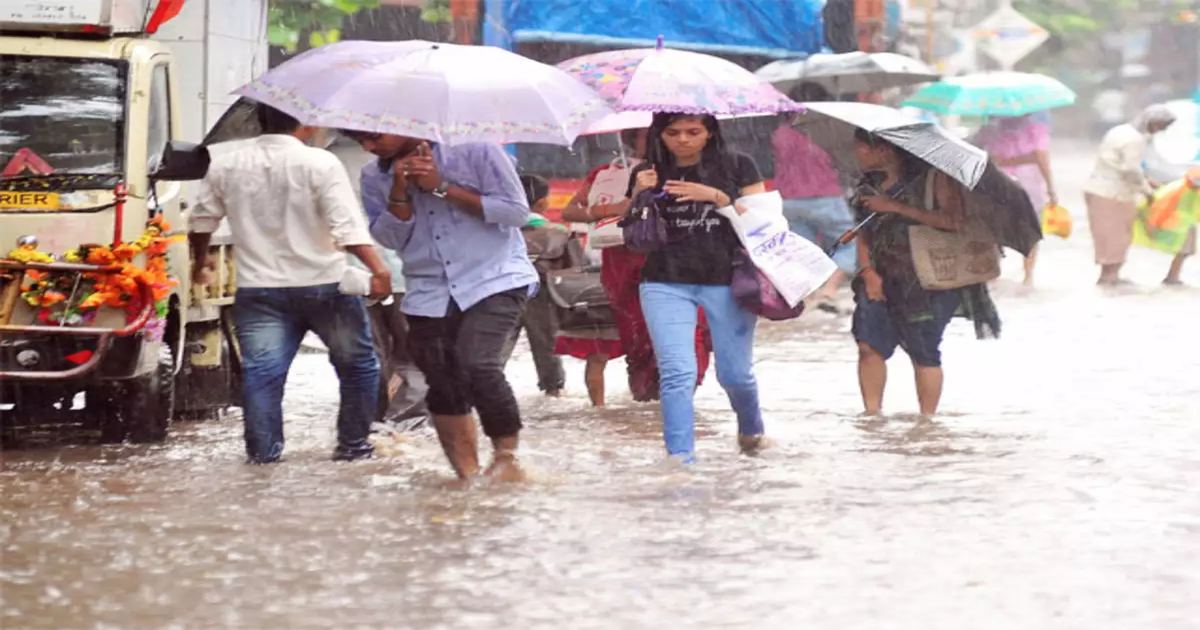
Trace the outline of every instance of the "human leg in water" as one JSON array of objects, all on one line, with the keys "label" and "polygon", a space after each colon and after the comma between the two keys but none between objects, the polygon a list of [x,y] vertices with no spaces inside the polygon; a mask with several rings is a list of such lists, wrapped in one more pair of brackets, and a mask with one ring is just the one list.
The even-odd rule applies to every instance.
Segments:
[{"label": "human leg in water", "polygon": [[592,354],[586,359],[585,376],[585,381],[590,401],[594,407],[604,407],[606,402],[605,381],[605,370],[609,357],[604,354]]},{"label": "human leg in water", "polygon": [[865,415],[874,416],[882,414],[883,397],[887,380],[887,370],[886,359],[878,352],[865,342],[858,342],[858,378]]},{"label": "human leg in water", "polygon": [[1038,246],[1034,245],[1027,256],[1024,259],[1023,265],[1024,269],[1024,277],[1023,282],[1024,286],[1031,287],[1034,283],[1034,271],[1036,266],[1038,250]]},{"label": "human leg in water", "polygon": [[694,460],[694,396],[697,373],[697,358],[694,345],[697,323],[697,301],[694,295],[695,285],[660,283],[643,283],[641,289],[641,302],[653,345],[659,371],[664,440],[668,455],[689,463]]},{"label": "human leg in water", "polygon": [[916,389],[921,415],[928,418],[936,415],[943,389],[944,377],[943,370],[940,366],[936,367],[922,366],[913,361],[915,375]]},{"label": "human leg in water", "polygon": [[756,452],[763,446],[764,428],[756,379],[753,373],[753,347],[757,316],[741,307],[735,299],[729,286],[703,286],[696,289],[697,294],[710,323],[718,380],[725,391],[738,420],[738,443],[743,452],[750,453]]}]

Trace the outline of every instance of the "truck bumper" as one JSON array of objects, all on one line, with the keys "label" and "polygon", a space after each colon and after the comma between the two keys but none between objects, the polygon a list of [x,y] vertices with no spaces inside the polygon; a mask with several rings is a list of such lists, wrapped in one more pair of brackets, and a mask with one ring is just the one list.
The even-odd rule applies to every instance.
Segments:
[{"label": "truck bumper", "polygon": [[[121,329],[106,328],[29,325],[0,325],[0,383],[31,382],[46,383],[96,377],[122,378],[130,376],[136,370],[143,330],[154,312],[152,288],[138,279],[144,305],[137,316]],[[81,264],[53,263],[46,264],[0,261],[0,269],[19,271],[30,270],[84,273],[117,273],[119,268]]]}]

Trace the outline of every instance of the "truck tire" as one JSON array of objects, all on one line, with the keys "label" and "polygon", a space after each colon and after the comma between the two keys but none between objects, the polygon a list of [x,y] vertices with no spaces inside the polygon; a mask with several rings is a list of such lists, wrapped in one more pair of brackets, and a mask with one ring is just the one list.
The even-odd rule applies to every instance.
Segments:
[{"label": "truck tire", "polygon": [[105,416],[101,421],[101,443],[116,443],[127,439],[134,443],[155,443],[165,440],[174,412],[174,366],[173,353],[167,345],[161,344],[156,368],[147,374],[130,380],[111,383],[105,387],[104,405],[101,411]]},{"label": "truck tire", "polygon": [[[241,406],[236,384],[240,377],[234,359],[232,346],[223,327],[218,324],[217,329],[219,343],[217,353],[218,359],[216,367],[204,366],[198,367],[187,360],[175,377],[175,421],[201,421],[220,420],[223,411],[231,407]],[[193,343],[184,346],[190,350]]]}]

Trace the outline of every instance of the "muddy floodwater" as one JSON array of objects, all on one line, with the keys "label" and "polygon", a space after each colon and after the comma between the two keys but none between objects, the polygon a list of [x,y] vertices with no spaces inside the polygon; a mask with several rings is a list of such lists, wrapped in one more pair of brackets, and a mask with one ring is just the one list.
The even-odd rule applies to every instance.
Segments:
[{"label": "muddy floodwater", "polygon": [[[1200,611],[1200,290],[1160,288],[1167,257],[1135,250],[1128,272],[1133,287],[1097,290],[1078,187],[1086,163],[1067,157],[1059,177],[1078,222],[1072,239],[1046,242],[1037,290],[1019,288],[1019,259],[1006,260],[1006,276],[994,289],[1005,325],[1003,340],[978,343],[968,323],[954,322],[945,344],[947,386],[941,418],[918,422],[911,370],[901,355],[893,360],[885,418],[861,419],[848,319],[814,311],[797,322],[761,327],[756,368],[773,449],[754,459],[736,454],[733,416],[712,374],[698,393],[698,463],[687,468],[664,461],[656,406],[630,402],[617,363],[609,367],[612,407],[599,413],[588,408],[579,363],[570,363],[568,397],[555,401],[540,397],[528,352],[520,350],[509,369],[527,417],[522,456],[533,477],[527,485],[447,490],[448,470],[430,430],[381,437],[379,458],[355,464],[331,463],[337,382],[323,354],[301,354],[288,384],[286,462],[266,467],[244,466],[240,420],[177,424],[163,445],[37,447],[0,452],[0,628],[270,627],[595,628],[1195,628]],[[1200,263],[1193,262],[1184,279],[1200,286]]]}]

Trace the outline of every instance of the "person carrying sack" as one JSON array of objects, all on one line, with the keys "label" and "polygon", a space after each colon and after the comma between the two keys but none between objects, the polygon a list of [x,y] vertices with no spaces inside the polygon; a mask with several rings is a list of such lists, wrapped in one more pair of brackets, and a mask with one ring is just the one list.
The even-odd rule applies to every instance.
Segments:
[{"label": "person carrying sack", "polygon": [[[975,239],[967,231],[968,221],[961,186],[945,175],[888,142],[861,130],[855,133],[855,157],[864,173],[853,203],[861,221],[872,213],[881,215],[866,223],[856,238],[859,272],[853,284],[856,306],[851,330],[859,348],[859,381],[866,414],[880,414],[887,375],[886,362],[898,347],[903,348],[913,362],[920,410],[925,417],[936,414],[943,386],[940,347],[945,328],[956,314],[974,320],[979,338],[999,336],[1000,320],[984,281],[993,276],[993,269],[969,269],[974,263],[963,257],[965,268],[952,270],[957,281],[935,288],[938,274],[929,275],[928,259],[916,264],[917,256],[931,256],[932,249],[919,245],[916,241],[943,239],[948,249],[961,248]],[[976,258],[989,261],[998,255],[998,245],[984,242]]]}]

